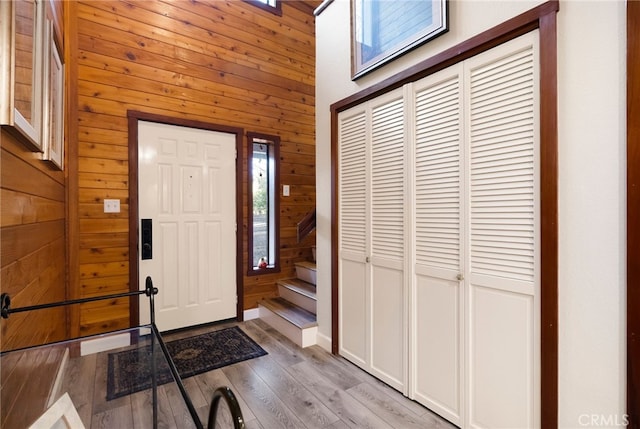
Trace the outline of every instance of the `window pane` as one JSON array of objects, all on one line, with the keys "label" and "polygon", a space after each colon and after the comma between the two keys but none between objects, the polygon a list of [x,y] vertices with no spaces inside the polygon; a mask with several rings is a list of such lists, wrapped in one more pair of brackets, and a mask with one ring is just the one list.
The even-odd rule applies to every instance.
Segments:
[{"label": "window pane", "polygon": [[248,183],[249,206],[248,233],[249,245],[248,254],[248,274],[253,275],[280,270],[279,263],[279,192],[280,186],[278,182],[279,140],[277,136],[264,135],[255,133],[248,133],[249,172]]},{"label": "window pane", "polygon": [[260,267],[260,261],[262,258],[269,264],[269,192],[268,145],[261,143],[253,143],[253,150],[252,166],[253,174],[252,182],[253,196],[253,267]]}]

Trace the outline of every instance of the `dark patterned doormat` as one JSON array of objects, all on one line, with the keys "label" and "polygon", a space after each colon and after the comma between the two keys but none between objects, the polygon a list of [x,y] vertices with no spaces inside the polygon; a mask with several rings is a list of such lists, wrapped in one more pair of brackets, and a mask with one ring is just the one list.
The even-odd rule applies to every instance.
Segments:
[{"label": "dark patterned doormat", "polygon": [[[235,363],[268,354],[238,327],[232,327],[187,338],[171,341],[165,344],[182,379],[186,378]],[[150,356],[151,346],[147,345],[136,349],[108,354],[107,401],[152,387],[151,362]],[[156,341],[155,348],[157,385],[165,384],[173,380],[170,370],[161,352],[160,346]]]}]

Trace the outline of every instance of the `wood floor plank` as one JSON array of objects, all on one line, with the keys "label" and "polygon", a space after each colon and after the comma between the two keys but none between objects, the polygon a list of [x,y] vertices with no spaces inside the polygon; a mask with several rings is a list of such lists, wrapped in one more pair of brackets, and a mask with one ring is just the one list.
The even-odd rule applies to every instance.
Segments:
[{"label": "wood floor plank", "polygon": [[347,366],[318,346],[313,346],[302,350],[301,352],[305,357],[306,362],[310,363],[316,370],[323,373],[327,379],[344,390],[346,390],[361,383],[363,380],[356,375],[362,371],[353,366],[351,367]]},{"label": "wood floor plank", "polygon": [[299,354],[300,349],[295,347],[294,343],[287,338],[281,335],[267,324],[258,319],[256,319],[244,323],[242,327],[246,333],[266,351],[271,355],[277,357],[278,361],[283,365],[289,366],[300,362],[304,359]]},{"label": "wood floor plank", "polygon": [[321,402],[298,381],[288,373],[268,355],[260,358],[248,361],[248,365],[265,381],[272,391],[277,392],[278,396],[305,424],[309,428],[324,428],[328,425],[335,422],[340,419],[334,413]]},{"label": "wood floor plank", "polygon": [[329,378],[326,373],[319,370],[309,361],[304,361],[287,369],[294,377],[307,386],[315,395],[350,427],[355,428],[380,428],[389,429],[393,427],[387,423],[358,401]]},{"label": "wood floor plank", "polygon": [[222,371],[222,369],[217,369],[196,376],[196,379],[204,397],[207,398],[207,402],[210,404],[215,390],[220,387],[227,386],[231,388],[236,396],[244,417],[245,421],[250,421],[256,419],[256,417],[251,411],[244,399],[232,383]]},{"label": "wood floor plank", "polygon": [[131,395],[131,402],[133,411],[133,429],[141,429],[153,427],[153,416],[152,391],[149,389],[134,393]]},{"label": "wood floor plank", "polygon": [[[316,346],[302,349],[265,323],[258,319],[245,322],[226,322],[168,334],[164,342],[237,325],[269,353],[266,355],[184,379],[183,383],[203,425],[207,424],[210,404],[214,390],[222,386],[230,387],[238,399],[247,429],[315,428],[321,429],[368,428],[426,428],[451,429],[456,427],[339,356],[335,356]],[[68,391],[87,428],[120,428],[147,429],[153,425],[151,388],[106,402],[107,356],[117,349],[92,355],[70,358],[60,392]],[[159,428],[195,428],[176,384],[167,384],[158,387]],[[218,414],[217,429],[233,427],[229,410],[222,399]],[[1,368],[5,380],[12,376],[12,362],[3,360]],[[144,344],[130,346],[139,347]]]},{"label": "wood floor plank", "polygon": [[455,429],[453,425],[444,426],[442,422],[428,415],[421,416],[417,415],[402,404],[391,397],[384,394],[368,383],[362,383],[346,391],[361,403],[392,426],[396,428],[411,429],[438,429],[442,428]]},{"label": "wood floor plank", "polygon": [[92,419],[93,411],[94,383],[87,380],[93,380],[96,368],[96,355],[70,357],[63,380],[61,388],[61,392],[68,392],[71,399],[85,427],[89,427]]},{"label": "wood floor plank", "polygon": [[247,404],[253,413],[263,426],[270,428],[293,429],[298,429],[306,427],[305,425],[285,404],[251,368],[246,362],[242,362],[222,368],[224,373],[247,402]]},{"label": "wood floor plank", "polygon": [[261,425],[257,419],[246,423],[246,429],[265,429],[265,427]]},{"label": "wood floor plank", "polygon": [[91,426],[92,429],[102,429],[125,428],[133,428],[133,413],[130,405],[124,405],[124,406],[107,409],[103,411],[93,415]]},{"label": "wood floor plank", "polygon": [[176,383],[168,383],[162,386],[166,393],[171,411],[173,417],[176,423],[177,427],[186,429],[195,428],[195,424],[192,419],[184,399]]},{"label": "wood floor plank", "polygon": [[349,429],[349,427],[344,421],[340,420],[338,420],[338,421],[327,427],[327,429]]},{"label": "wood floor plank", "polygon": [[125,406],[131,407],[131,395],[125,396],[107,401],[107,389],[108,367],[108,352],[96,353],[96,364],[94,378],[93,401],[93,414],[101,413],[108,410]]}]

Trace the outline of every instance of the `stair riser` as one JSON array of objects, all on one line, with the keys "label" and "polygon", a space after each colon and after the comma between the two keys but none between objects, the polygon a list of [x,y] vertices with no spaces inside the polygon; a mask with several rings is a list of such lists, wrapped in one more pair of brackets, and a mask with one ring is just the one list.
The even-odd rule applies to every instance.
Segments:
[{"label": "stair riser", "polygon": [[296,274],[297,278],[298,278],[314,285],[316,285],[316,271],[314,270],[309,269],[303,266],[296,266]]},{"label": "stair riser", "polygon": [[279,296],[296,305],[303,308],[308,311],[314,314],[317,314],[317,302],[313,299],[306,296],[298,293],[288,288],[278,284]]},{"label": "stair riser", "polygon": [[317,326],[309,328],[302,329],[296,326],[274,313],[266,307],[259,305],[259,309],[260,319],[264,321],[299,346],[303,348],[314,345],[316,344],[317,330]]}]

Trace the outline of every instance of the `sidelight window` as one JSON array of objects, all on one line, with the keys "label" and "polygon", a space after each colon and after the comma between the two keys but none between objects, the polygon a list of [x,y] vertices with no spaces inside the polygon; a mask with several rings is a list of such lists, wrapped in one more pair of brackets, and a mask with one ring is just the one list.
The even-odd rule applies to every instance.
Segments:
[{"label": "sidelight window", "polygon": [[249,265],[248,274],[251,275],[280,270],[279,263],[279,185],[278,166],[279,138],[275,136],[264,135],[255,133],[248,133],[248,171],[249,175],[248,186],[249,205],[248,210]]}]

